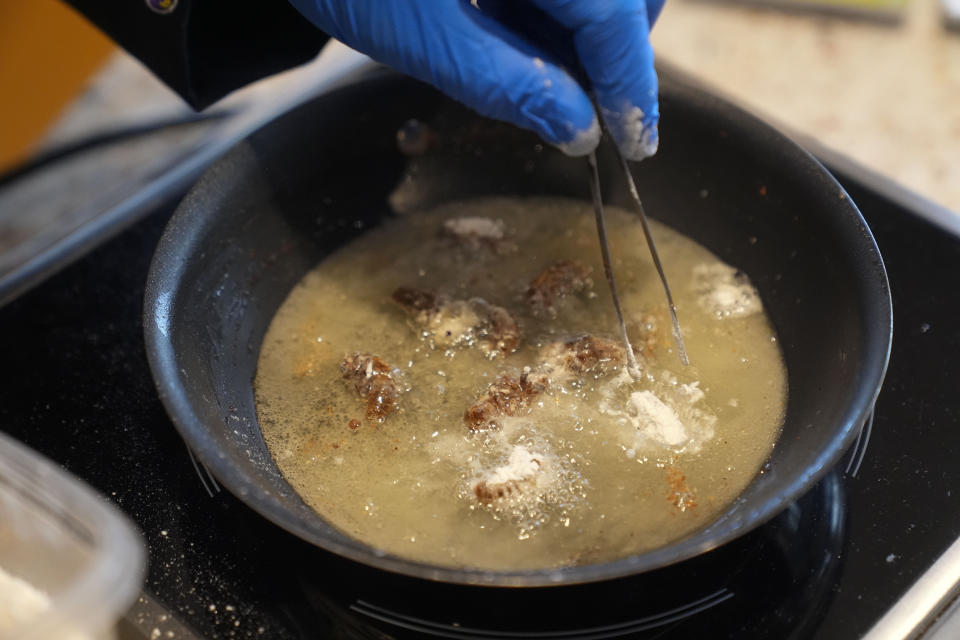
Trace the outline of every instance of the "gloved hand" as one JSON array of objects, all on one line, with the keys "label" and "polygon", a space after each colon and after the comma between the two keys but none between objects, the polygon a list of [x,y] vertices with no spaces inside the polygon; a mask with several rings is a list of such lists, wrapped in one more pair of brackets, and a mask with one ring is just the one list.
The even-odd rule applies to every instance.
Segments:
[{"label": "gloved hand", "polygon": [[[293,5],[320,29],[349,46],[404,73],[431,84],[484,115],[509,122],[534,131],[572,156],[585,155],[595,148],[601,136],[596,114],[587,93],[560,63],[564,52],[544,49],[542,33],[558,22],[571,37],[576,59],[582,65],[612,136],[627,159],[640,160],[655,153],[658,141],[657,125],[659,117],[657,89],[649,31],[665,0],[504,0],[394,0],[290,0]],[[521,33],[503,24],[496,15],[510,2],[512,10],[526,5],[543,19]]]}]

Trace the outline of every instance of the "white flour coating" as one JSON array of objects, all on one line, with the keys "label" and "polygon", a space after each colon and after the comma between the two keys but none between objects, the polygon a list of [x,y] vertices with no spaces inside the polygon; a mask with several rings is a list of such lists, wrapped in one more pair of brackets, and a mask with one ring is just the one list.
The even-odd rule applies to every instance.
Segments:
[{"label": "white flour coating", "polygon": [[486,217],[473,216],[451,218],[443,223],[444,231],[452,235],[460,237],[470,237],[487,240],[502,240],[504,236],[504,222]]},{"label": "white flour coating", "polygon": [[509,452],[505,463],[484,455],[471,457],[472,465],[478,473],[461,488],[461,495],[479,502],[478,507],[498,520],[513,523],[519,540],[528,539],[555,520],[567,521],[584,507],[586,483],[572,461],[576,456],[558,456],[550,442],[539,436],[528,420],[505,417],[502,431],[489,434],[494,451]]},{"label": "white flour coating", "polygon": [[685,444],[688,439],[687,430],[671,407],[667,405],[649,390],[630,393],[628,412],[632,413],[637,427],[645,437],[668,446],[676,447]]},{"label": "white flour coating", "polygon": [[18,627],[36,619],[50,609],[51,602],[48,596],[26,581],[10,574],[0,567],[0,634],[4,637]]},{"label": "white flour coating", "polygon": [[646,114],[638,107],[630,105],[626,105],[618,111],[602,107],[602,114],[613,138],[627,160],[639,161],[652,156],[656,153],[659,142],[657,125],[647,126],[645,122]]},{"label": "white flour coating", "polygon": [[702,263],[693,267],[693,287],[697,294],[697,301],[700,307],[720,319],[745,317],[763,311],[759,295],[746,276],[732,267],[721,263]]},{"label": "white flour coating", "polygon": [[515,445],[512,449],[507,463],[494,469],[482,478],[483,482],[494,485],[521,482],[529,480],[540,471],[542,464],[539,458],[523,446]]},{"label": "white flour coating", "polygon": [[576,132],[573,139],[569,142],[565,143],[560,143],[556,145],[562,152],[570,156],[576,157],[583,156],[593,151],[599,143],[601,132],[599,122],[595,117],[592,123],[587,129]]},{"label": "white flour coating", "polygon": [[707,407],[700,404],[705,398],[705,393],[699,387],[699,381],[681,384],[673,374],[663,371],[658,377],[646,372],[644,382],[652,387],[632,392],[633,380],[625,371],[612,380],[602,392],[601,411],[617,419],[624,428],[621,439],[628,456],[632,457],[638,453],[655,457],[664,450],[676,453],[698,453],[704,444],[712,439],[717,418]]}]

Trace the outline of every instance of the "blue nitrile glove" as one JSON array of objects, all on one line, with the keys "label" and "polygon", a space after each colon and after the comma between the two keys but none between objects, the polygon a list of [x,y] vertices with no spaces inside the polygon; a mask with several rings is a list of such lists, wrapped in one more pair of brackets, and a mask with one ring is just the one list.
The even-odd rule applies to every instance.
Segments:
[{"label": "blue nitrile glove", "polygon": [[[653,52],[648,38],[650,25],[655,21],[665,0],[290,0],[297,9],[322,30],[351,47],[416,78],[429,83],[482,114],[530,129],[571,155],[583,155],[595,149],[601,135],[590,97],[558,60],[570,60],[569,52],[551,50],[543,45],[545,32],[561,24],[576,51],[574,58],[584,69],[612,136],[627,159],[640,160],[655,153],[658,140],[657,80],[653,64]],[[507,12],[528,11],[545,19],[540,21],[518,21],[533,28],[506,27],[500,20],[508,3]]]}]

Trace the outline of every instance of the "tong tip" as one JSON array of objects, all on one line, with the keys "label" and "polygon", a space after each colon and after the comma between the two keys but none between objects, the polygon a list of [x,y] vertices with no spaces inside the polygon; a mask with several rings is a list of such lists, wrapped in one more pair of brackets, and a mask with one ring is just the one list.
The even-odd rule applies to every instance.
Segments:
[{"label": "tong tip", "polygon": [[690,362],[687,353],[671,291],[650,230],[645,211],[626,159],[617,148],[617,154],[619,158],[631,196],[636,207],[651,256],[663,287],[670,312],[673,329],[672,333],[676,344],[679,358],[683,366],[689,366]]}]

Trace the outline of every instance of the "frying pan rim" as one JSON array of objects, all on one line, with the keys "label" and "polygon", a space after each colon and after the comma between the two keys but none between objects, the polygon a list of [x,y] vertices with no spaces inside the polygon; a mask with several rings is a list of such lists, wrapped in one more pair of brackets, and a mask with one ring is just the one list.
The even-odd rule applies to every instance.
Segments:
[{"label": "frying pan rim", "polygon": [[[689,100],[723,118],[744,121],[778,145],[780,152],[814,172],[833,190],[851,216],[850,224],[856,226],[864,254],[873,258],[872,282],[860,282],[880,295],[868,296],[864,315],[875,318],[864,327],[867,344],[886,343],[867,352],[859,386],[851,392],[852,397],[833,436],[810,464],[770,500],[750,510],[715,522],[665,547],[604,563],[561,568],[514,571],[494,571],[434,566],[385,553],[357,541],[345,544],[321,535],[271,494],[249,480],[250,475],[219,452],[207,427],[188,402],[169,328],[171,300],[179,288],[187,260],[182,258],[186,244],[178,230],[195,228],[202,224],[207,183],[217,180],[217,172],[243,150],[246,140],[239,142],[207,170],[178,207],[164,231],[151,262],[145,294],[143,323],[148,361],[162,404],[186,443],[222,484],[247,506],[285,530],[321,548],[368,566],[417,578],[464,585],[500,587],[539,587],[573,585],[614,579],[657,569],[695,557],[725,544],[762,525],[808,491],[837,464],[872,411],[887,371],[892,343],[893,321],[889,281],[878,246],[859,210],[836,179],[815,157],[766,122],[700,87],[674,78],[661,85],[678,99]],[[377,72],[372,76],[314,99],[321,100],[372,82],[396,79],[400,74]]]}]

